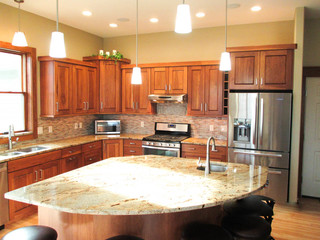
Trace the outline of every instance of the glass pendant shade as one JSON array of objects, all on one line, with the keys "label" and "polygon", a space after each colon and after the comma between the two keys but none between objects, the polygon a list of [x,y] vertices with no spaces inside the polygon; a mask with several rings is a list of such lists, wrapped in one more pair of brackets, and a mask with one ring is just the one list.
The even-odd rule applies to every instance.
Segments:
[{"label": "glass pendant shade", "polygon": [[17,31],[19,32],[15,32],[12,42],[12,44],[13,46],[24,47],[28,46],[25,35],[23,32]]},{"label": "glass pendant shade", "polygon": [[231,62],[230,53],[228,52],[223,52],[221,55],[219,70],[222,71],[230,71],[231,69]]},{"label": "glass pendant shade", "polygon": [[54,31],[56,32],[52,32],[52,36],[51,39],[49,56],[51,57],[58,58],[65,58],[66,56],[65,44],[64,39],[64,35],[62,32]]},{"label": "glass pendant shade", "polygon": [[192,32],[191,19],[190,12],[190,8],[188,4],[179,4],[177,8],[176,22],[175,25],[175,32],[178,33],[183,34]]},{"label": "glass pendant shade", "polygon": [[142,84],[141,70],[140,67],[134,67],[133,69],[131,81],[131,84]]}]

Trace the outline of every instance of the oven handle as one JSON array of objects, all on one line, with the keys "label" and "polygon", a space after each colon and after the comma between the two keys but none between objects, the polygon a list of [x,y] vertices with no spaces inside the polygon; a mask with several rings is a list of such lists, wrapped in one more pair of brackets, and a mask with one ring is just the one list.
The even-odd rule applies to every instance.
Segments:
[{"label": "oven handle", "polygon": [[169,148],[158,147],[148,146],[142,145],[143,148],[155,149],[164,150],[174,151],[179,152],[180,150],[181,149]]}]

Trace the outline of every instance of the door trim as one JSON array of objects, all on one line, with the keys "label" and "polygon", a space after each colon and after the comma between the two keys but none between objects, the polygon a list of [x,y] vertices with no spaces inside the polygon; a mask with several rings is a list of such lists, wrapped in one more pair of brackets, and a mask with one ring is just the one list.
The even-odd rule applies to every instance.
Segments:
[{"label": "door trim", "polygon": [[305,110],[305,102],[306,94],[305,96],[306,88],[306,82],[307,78],[312,77],[320,77],[320,67],[304,67],[303,69],[302,90],[301,114],[300,131],[300,137],[299,156],[299,160],[298,181],[298,198],[299,200],[302,196],[302,175],[303,157],[304,137],[304,124],[305,118],[304,120]]}]

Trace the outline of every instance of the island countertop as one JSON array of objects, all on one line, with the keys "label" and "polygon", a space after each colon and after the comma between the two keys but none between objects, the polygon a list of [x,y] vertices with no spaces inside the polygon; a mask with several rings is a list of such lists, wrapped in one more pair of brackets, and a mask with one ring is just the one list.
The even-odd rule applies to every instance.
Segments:
[{"label": "island countertop", "polygon": [[268,171],[266,167],[229,163],[218,163],[227,165],[228,169],[224,172],[213,172],[205,178],[204,172],[196,169],[196,160],[192,159],[147,155],[141,156],[110,158],[45,180],[4,194],[6,198],[70,213],[102,215],[140,215],[179,212],[216,206],[228,200],[242,198],[262,188],[266,184]]}]

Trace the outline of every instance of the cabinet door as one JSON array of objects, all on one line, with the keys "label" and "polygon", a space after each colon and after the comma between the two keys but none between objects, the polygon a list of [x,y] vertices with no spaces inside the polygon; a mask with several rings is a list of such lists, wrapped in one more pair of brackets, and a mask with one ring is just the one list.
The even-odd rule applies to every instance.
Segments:
[{"label": "cabinet door", "polygon": [[204,78],[204,72],[203,67],[197,66],[193,66],[195,67],[189,67],[188,70],[188,115],[194,115],[199,116],[204,115],[204,105],[205,101],[204,94],[205,83]]},{"label": "cabinet door", "polygon": [[168,85],[169,93],[174,94],[186,94],[187,92],[187,67],[170,67],[169,70],[169,83]]},{"label": "cabinet door", "polygon": [[254,89],[259,89],[259,51],[255,52],[239,52],[231,53],[231,70],[229,74],[229,89],[243,89],[247,90]]},{"label": "cabinet door", "polygon": [[[121,71],[120,67],[121,67],[120,63],[115,64],[113,61],[100,61],[100,113],[117,113],[121,112]],[[131,74],[127,73],[128,78],[130,74],[130,81],[131,79]]]},{"label": "cabinet door", "polygon": [[54,86],[55,90],[54,89],[55,99],[54,103],[55,105],[55,115],[62,115],[71,114],[72,112],[72,86],[72,65],[70,64],[55,62],[55,82]]},{"label": "cabinet door", "polygon": [[59,160],[56,160],[48,162],[36,167],[36,171],[38,172],[38,177],[39,175],[38,181],[44,180],[50,178],[59,174],[60,173],[60,169]]},{"label": "cabinet door", "polygon": [[[8,174],[8,185],[9,191],[11,191],[31,184],[35,182],[36,181],[36,177],[35,172],[33,167],[29,167],[31,168],[26,168],[18,171],[12,172]],[[33,209],[29,208],[32,206],[31,205],[24,203],[16,201],[9,200],[9,208],[10,220],[12,220],[19,217],[29,213],[33,211]]]},{"label": "cabinet door", "polygon": [[154,94],[164,94],[168,92],[168,68],[164,67],[162,68],[152,68],[151,71],[151,93]]},{"label": "cabinet door", "polygon": [[82,166],[83,166],[82,161],[82,154],[79,154],[71,156],[61,159],[61,173],[64,173],[78,168]]},{"label": "cabinet door", "polygon": [[87,112],[88,94],[88,88],[89,86],[88,81],[87,68],[83,66],[73,66],[73,89],[72,87],[73,95],[73,113],[83,113]]},{"label": "cabinet door", "polygon": [[151,111],[151,104],[148,98],[149,92],[150,73],[150,69],[148,68],[142,68],[141,70],[142,82],[142,83],[143,84],[134,86],[134,93],[135,105],[135,109],[137,113],[150,113]]},{"label": "cabinet door", "polygon": [[223,73],[220,71],[218,66],[206,66],[205,69],[205,105],[204,107],[205,115],[212,116],[221,116],[222,114],[222,100],[223,84]]},{"label": "cabinet door", "polygon": [[132,69],[124,69],[122,72],[122,112],[125,113],[131,113],[135,112],[134,100],[133,91],[133,86],[131,83]]},{"label": "cabinet door", "polygon": [[99,88],[97,74],[97,69],[95,68],[86,67],[86,72],[88,85],[88,89],[87,108],[87,112],[90,113],[98,113],[99,111]]},{"label": "cabinet door", "polygon": [[119,139],[120,140],[104,140],[103,143],[103,159],[106,159],[112,157],[118,157],[123,156],[123,140]]},{"label": "cabinet door", "polygon": [[293,61],[293,50],[278,50],[274,51],[261,51],[260,56],[260,89],[285,90],[292,90]]}]

